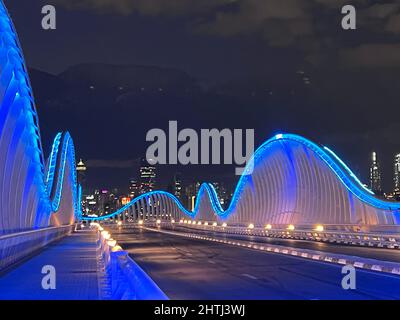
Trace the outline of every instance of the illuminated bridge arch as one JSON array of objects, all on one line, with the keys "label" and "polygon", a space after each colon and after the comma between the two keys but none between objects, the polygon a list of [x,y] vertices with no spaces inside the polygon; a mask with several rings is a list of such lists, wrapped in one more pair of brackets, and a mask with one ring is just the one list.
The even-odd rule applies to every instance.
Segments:
[{"label": "illuminated bridge arch", "polygon": [[80,215],[79,189],[76,182],[76,177],[74,147],[72,139],[68,133],[61,133],[57,135],[48,161],[46,162],[42,149],[38,118],[26,67],[14,27],[2,1],[0,0],[0,198],[0,234],[20,231],[43,227],[70,224],[74,223],[74,216]]},{"label": "illuminated bridge arch", "polygon": [[[172,214],[163,217],[177,219],[184,216],[205,221],[222,221],[237,225],[246,225],[250,223],[261,226],[266,224],[283,225],[293,224],[300,225],[313,225],[317,223],[332,225],[394,226],[400,223],[400,203],[385,201],[378,198],[358,180],[354,174],[338,156],[327,147],[322,147],[300,136],[291,134],[279,134],[264,143],[255,153],[252,160],[239,180],[228,210],[222,210],[214,187],[210,184],[203,184],[200,189],[193,212],[188,211],[174,196],[165,192],[153,192],[137,198],[113,214],[100,219],[105,219],[125,212],[132,207],[138,208],[138,203],[147,199],[164,199],[168,206],[160,203],[159,212]],[[152,206],[139,206],[144,216],[148,217],[149,210],[155,210]]]}]

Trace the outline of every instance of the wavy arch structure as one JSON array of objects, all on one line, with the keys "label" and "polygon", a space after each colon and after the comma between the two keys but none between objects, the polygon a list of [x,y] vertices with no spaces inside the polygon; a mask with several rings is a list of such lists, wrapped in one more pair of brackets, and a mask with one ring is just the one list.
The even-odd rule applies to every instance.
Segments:
[{"label": "wavy arch structure", "polygon": [[[227,211],[222,209],[215,190],[211,184],[206,183],[201,186],[193,212],[189,211],[171,194],[161,191],[153,192],[140,196],[111,215],[86,220],[101,220],[128,213],[133,216],[172,218],[188,217],[210,221],[226,221],[237,225],[251,223],[262,225],[266,223],[277,224],[308,224],[320,223],[337,225],[352,224],[374,226],[398,226],[400,222],[400,204],[379,199],[366,189],[341,159],[327,147],[322,147],[300,136],[289,134],[279,134],[266,142],[257,150],[237,185],[233,198]],[[0,0],[0,221],[0,232],[12,232],[49,226],[71,224],[75,218],[81,217],[80,198],[80,188],[77,184],[73,141],[69,133],[60,133],[56,136],[48,161],[44,161],[37,113],[26,67],[15,30],[2,1]]]},{"label": "wavy arch structure", "polygon": [[79,187],[76,178],[74,145],[70,133],[60,133],[56,136],[49,159],[45,161],[42,149],[38,117],[24,59],[14,27],[2,1],[0,0],[0,198],[0,233],[8,233],[50,226],[72,224],[76,216],[80,215]]},{"label": "wavy arch structure", "polygon": [[331,149],[316,144],[300,136],[291,134],[279,134],[259,146],[239,180],[231,202],[227,210],[222,209],[216,192],[213,186],[207,183],[202,185],[197,196],[194,211],[188,211],[174,195],[161,191],[157,191],[142,195],[111,215],[91,219],[95,220],[106,219],[128,212],[132,216],[172,217],[176,219],[187,217],[208,221],[224,221],[239,225],[255,224],[261,226],[266,224],[283,225],[293,224],[300,225],[313,225],[317,223],[334,225],[398,226],[400,222],[400,203],[386,201],[378,198],[360,182],[350,169]]}]

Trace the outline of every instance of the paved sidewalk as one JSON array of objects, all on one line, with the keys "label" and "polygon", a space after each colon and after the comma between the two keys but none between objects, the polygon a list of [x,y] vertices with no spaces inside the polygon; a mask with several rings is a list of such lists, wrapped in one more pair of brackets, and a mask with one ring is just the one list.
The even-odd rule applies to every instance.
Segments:
[{"label": "paved sidewalk", "polygon": [[[0,274],[0,300],[10,299],[24,300],[28,299],[39,300],[58,300],[62,299],[71,300],[95,300],[99,299],[97,258],[96,257],[96,234],[92,231],[79,231],[55,243],[51,244],[38,254],[22,264],[4,274]],[[51,265],[55,267],[56,273],[56,290],[44,290],[42,287],[42,279],[47,275],[41,274],[42,268],[44,265]]]}]

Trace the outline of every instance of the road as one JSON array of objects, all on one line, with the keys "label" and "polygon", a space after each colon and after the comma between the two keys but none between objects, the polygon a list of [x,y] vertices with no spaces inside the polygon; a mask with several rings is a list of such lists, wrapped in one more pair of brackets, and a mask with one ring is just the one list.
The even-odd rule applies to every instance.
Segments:
[{"label": "road", "polygon": [[189,232],[194,232],[197,234],[201,234],[213,237],[214,238],[225,239],[246,240],[255,243],[264,243],[274,245],[288,246],[293,248],[302,249],[306,249],[327,252],[367,258],[400,263],[400,250],[362,246],[350,245],[345,245],[332,243],[313,241],[267,237],[233,234],[228,234],[220,232],[197,229],[181,226],[176,226],[171,229],[178,231]]},{"label": "road", "polygon": [[341,288],[342,275],[340,266],[293,257],[259,251],[200,240],[196,240],[139,229],[128,229],[112,230],[113,237],[150,276],[171,299],[400,299],[400,277],[367,271],[357,270],[357,290],[345,290]]}]

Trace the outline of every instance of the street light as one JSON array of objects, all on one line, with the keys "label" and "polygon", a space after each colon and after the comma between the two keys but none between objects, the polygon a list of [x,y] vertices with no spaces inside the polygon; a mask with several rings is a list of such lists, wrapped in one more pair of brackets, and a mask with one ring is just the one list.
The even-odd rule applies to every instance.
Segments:
[{"label": "street light", "polygon": [[319,232],[323,232],[324,230],[324,226],[322,225],[317,225],[315,229],[315,231]]},{"label": "street light", "polygon": [[292,231],[295,230],[295,226],[291,224],[291,225],[288,226],[287,229]]},{"label": "street light", "polygon": [[111,247],[115,247],[117,242],[116,241],[116,240],[111,239],[107,241],[107,244]]},{"label": "street light", "polygon": [[227,223],[223,223],[222,226],[223,228],[227,227]]},{"label": "street light", "polygon": [[267,224],[265,227],[265,229],[269,230],[272,229],[272,225],[271,224]]},{"label": "street light", "polygon": [[214,222],[213,225],[214,227],[217,226],[217,222]]},{"label": "street light", "polygon": [[105,230],[101,232],[102,235],[105,240],[109,240],[111,237],[111,235],[107,232],[109,231],[105,231]]},{"label": "street light", "polygon": [[254,225],[255,224],[251,223],[248,225],[248,229],[254,229]]}]

